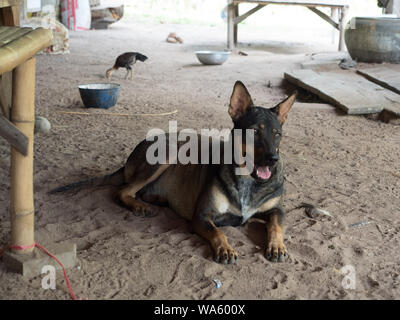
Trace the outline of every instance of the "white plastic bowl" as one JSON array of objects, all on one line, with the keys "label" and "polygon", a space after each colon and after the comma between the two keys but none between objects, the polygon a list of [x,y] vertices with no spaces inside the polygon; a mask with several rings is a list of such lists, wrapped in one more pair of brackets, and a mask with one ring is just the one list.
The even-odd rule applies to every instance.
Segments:
[{"label": "white plastic bowl", "polygon": [[224,63],[228,58],[230,54],[230,51],[195,51],[196,55],[198,59],[202,64],[207,65],[220,65]]}]

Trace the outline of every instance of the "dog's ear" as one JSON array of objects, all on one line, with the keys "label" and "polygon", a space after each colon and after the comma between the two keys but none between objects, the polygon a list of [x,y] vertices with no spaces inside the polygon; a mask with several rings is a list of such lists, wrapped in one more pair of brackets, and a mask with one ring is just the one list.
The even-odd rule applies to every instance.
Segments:
[{"label": "dog's ear", "polygon": [[230,105],[228,111],[229,114],[233,120],[237,120],[245,114],[249,108],[253,106],[253,103],[250,95],[247,89],[244,84],[240,81],[236,81],[233,90],[230,100]]},{"label": "dog's ear", "polygon": [[289,97],[285,99],[276,106],[270,110],[276,114],[281,124],[282,124],[286,121],[287,117],[287,116],[295,101],[297,95],[297,91],[294,91]]}]

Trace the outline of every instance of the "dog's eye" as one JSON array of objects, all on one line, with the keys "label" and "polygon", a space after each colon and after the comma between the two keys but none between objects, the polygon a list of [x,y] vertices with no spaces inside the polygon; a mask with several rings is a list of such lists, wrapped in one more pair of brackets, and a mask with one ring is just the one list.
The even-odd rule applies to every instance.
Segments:
[{"label": "dog's eye", "polygon": [[281,136],[282,135],[278,132],[275,133],[275,138],[280,138]]}]

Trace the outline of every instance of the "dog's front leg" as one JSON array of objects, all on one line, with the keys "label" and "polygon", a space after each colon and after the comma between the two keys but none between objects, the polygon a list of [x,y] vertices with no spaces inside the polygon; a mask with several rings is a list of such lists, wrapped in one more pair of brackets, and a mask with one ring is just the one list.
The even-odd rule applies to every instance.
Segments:
[{"label": "dog's front leg", "polygon": [[214,261],[224,264],[234,264],[237,262],[238,256],[236,252],[229,244],[225,235],[217,228],[212,220],[208,217],[194,217],[192,221],[194,231],[201,236],[207,240],[208,240],[214,252]]},{"label": "dog's front leg", "polygon": [[267,238],[265,252],[265,257],[269,260],[273,262],[283,262],[288,259],[288,255],[286,247],[283,242],[283,234],[282,223],[284,214],[281,208],[276,208],[270,211],[259,213],[257,213],[256,217],[265,221],[266,223]]}]

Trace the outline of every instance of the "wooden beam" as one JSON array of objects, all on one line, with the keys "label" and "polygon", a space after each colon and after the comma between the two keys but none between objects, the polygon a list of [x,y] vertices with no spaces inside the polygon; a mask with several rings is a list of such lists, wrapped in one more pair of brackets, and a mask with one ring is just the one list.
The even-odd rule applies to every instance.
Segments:
[{"label": "wooden beam", "polygon": [[330,24],[335,28],[339,30],[339,24],[337,23],[333,20],[329,16],[318,9],[314,7],[306,7],[310,10],[316,14],[324,20],[328,22]]},{"label": "wooden beam", "polygon": [[240,16],[237,16],[234,20],[234,24],[236,25],[243,21],[244,20],[249,16],[256,12],[268,4],[258,4],[257,6],[251,9],[247,12],[244,14]]},{"label": "wooden beam", "polygon": [[0,136],[4,138],[6,140],[17,150],[22,154],[25,156],[27,155],[28,147],[28,138],[15,126],[8,120],[3,116],[0,116]]},{"label": "wooden beam", "polygon": [[339,8],[343,7],[347,5],[347,1],[333,0],[321,0],[317,1],[311,0],[234,0],[232,1],[236,4],[241,3],[245,3],[266,4],[289,5],[305,6],[318,7],[330,7],[330,8],[334,7]]}]

